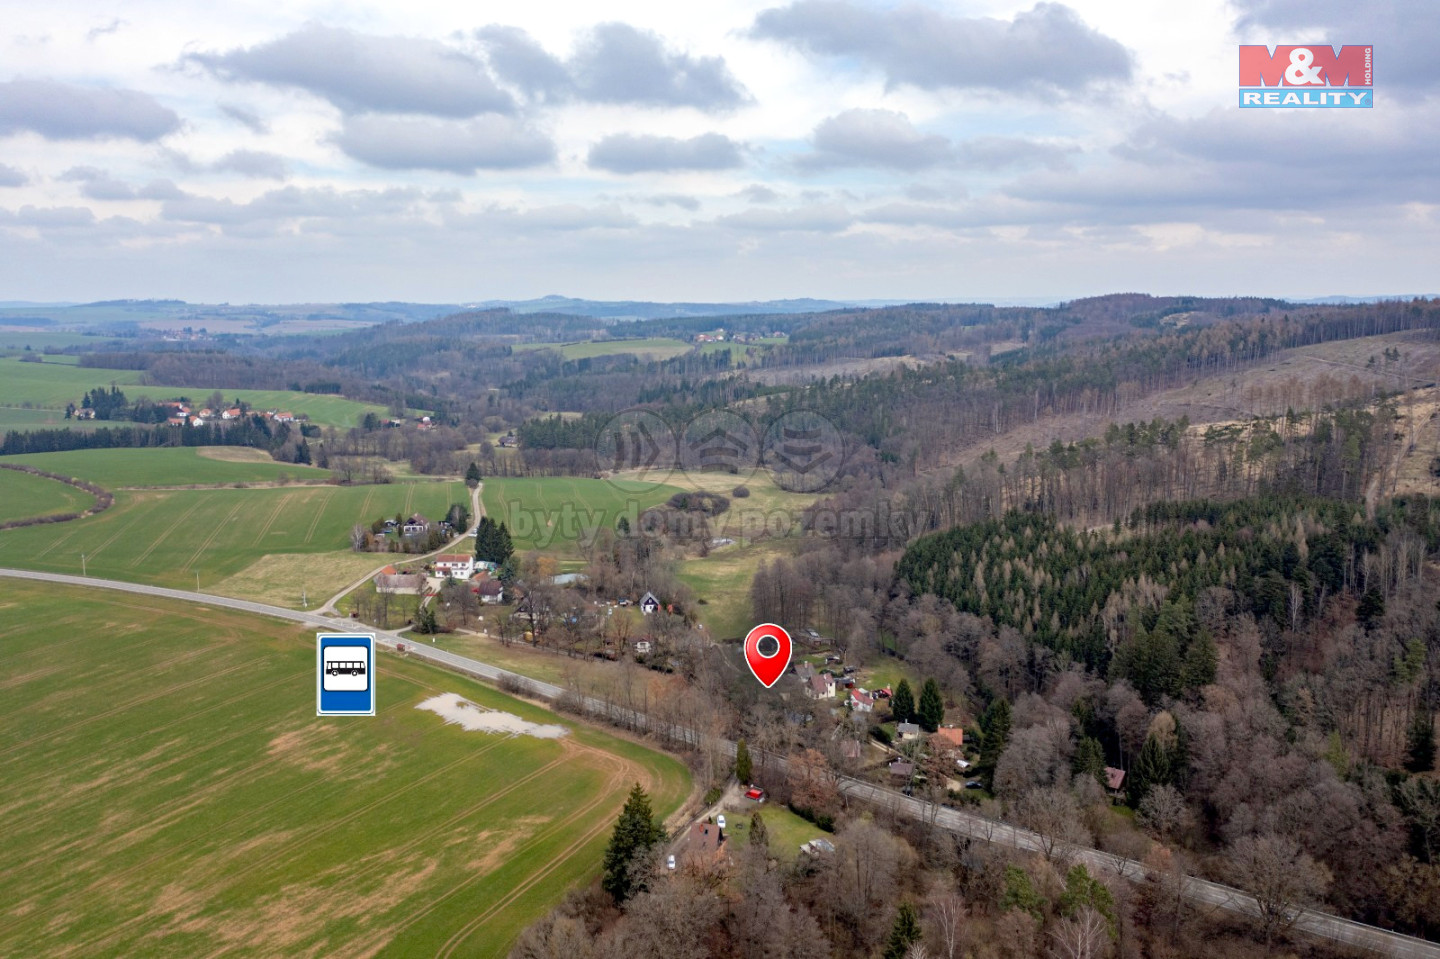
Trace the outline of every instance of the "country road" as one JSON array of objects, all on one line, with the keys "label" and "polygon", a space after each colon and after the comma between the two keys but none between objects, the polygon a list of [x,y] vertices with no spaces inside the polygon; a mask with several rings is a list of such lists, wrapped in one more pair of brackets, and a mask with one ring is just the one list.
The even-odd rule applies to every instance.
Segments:
[{"label": "country road", "polygon": [[[392,648],[398,642],[405,642],[409,654],[463,674],[493,682],[503,680],[535,696],[550,700],[576,696],[563,688],[510,672],[470,658],[403,639],[398,632],[374,630],[346,619],[214,595],[118,581],[4,568],[0,568],[0,577],[123,591],[214,607],[222,607],[290,621],[325,630],[374,632],[379,644]],[[1109,871],[1133,881],[1149,875],[1143,864],[1094,849],[1053,844],[1036,832],[946,807],[939,807],[865,781],[844,777],[838,787],[850,798],[918,820],[929,820],[957,835],[1027,851],[1043,852],[1047,845],[1060,848],[1092,870]],[[1316,937],[1400,959],[1440,959],[1440,945],[1313,910],[1303,910],[1296,920],[1294,929]],[[1239,889],[1192,877],[1185,879],[1184,894],[1196,904],[1252,917],[1259,911],[1253,897]],[[646,715],[583,696],[579,704],[592,716],[609,718],[643,729],[652,725]],[[665,732],[692,745],[700,745],[703,737],[691,730],[669,726]],[[733,757],[735,745],[729,740],[716,740],[712,744]],[[771,757],[770,762],[784,770],[784,757]]]}]

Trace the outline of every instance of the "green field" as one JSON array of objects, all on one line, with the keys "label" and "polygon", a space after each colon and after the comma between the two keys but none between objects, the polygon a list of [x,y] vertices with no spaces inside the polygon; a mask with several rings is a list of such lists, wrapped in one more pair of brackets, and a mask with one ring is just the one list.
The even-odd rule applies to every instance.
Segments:
[{"label": "green field", "polygon": [[4,311],[0,311],[0,352],[24,353],[27,346],[34,352],[40,352],[49,347],[59,348],[78,347],[89,349],[97,349],[104,345],[118,342],[115,338],[96,336],[89,336],[75,332],[32,331],[3,325],[5,320]]},{"label": "green field", "polygon": [[[349,531],[356,522],[368,524],[378,517],[419,512],[433,519],[442,517],[452,502],[468,503],[469,491],[459,481],[376,486],[156,491],[119,491],[113,507],[97,515],[67,523],[0,531],[0,565],[72,573],[82,570],[82,553],[89,575],[168,586],[195,588],[197,572],[203,589],[261,562],[276,562],[274,554],[337,554],[349,558]],[[352,565],[339,573],[327,569],[326,560],[318,555],[312,564],[304,559],[284,565],[293,596],[307,585],[313,598],[362,574]],[[354,557],[361,566],[381,566],[387,558],[381,553]]]},{"label": "green field", "polygon": [[0,469],[0,523],[26,518],[84,511],[94,505],[95,497],[84,491],[57,481],[14,470]]},{"label": "green field", "polygon": [[41,429],[78,429],[87,430],[96,428],[96,421],[65,420],[62,410],[52,409],[35,409],[0,406],[0,434],[11,431],[25,431]]},{"label": "green field", "polygon": [[6,456],[2,462],[31,466],[62,475],[86,479],[108,489],[130,487],[204,485],[273,482],[283,477],[293,480],[319,481],[329,477],[329,471],[307,466],[275,462],[261,451],[234,447],[182,447],[178,448],[102,449]]},{"label": "green field", "polygon": [[[377,666],[378,716],[327,720],[314,716],[314,633],[291,624],[145,597],[7,581],[0,613],[5,656],[0,657],[0,805],[12,826],[0,832],[0,955],[438,955],[503,957],[519,931],[547,910],[569,887],[594,877],[626,791],[637,781],[647,786],[661,815],[675,809],[689,790],[689,776],[678,761],[563,719],[467,680],[383,652]],[[444,691],[534,722],[566,724],[572,732],[558,741],[468,732],[415,705]]]},{"label": "green field", "polygon": [[661,337],[643,338],[643,339],[582,341],[562,344],[550,343],[530,343],[517,345],[515,349],[521,351],[548,349],[557,351],[567,360],[626,354],[634,354],[646,360],[661,360],[684,354],[692,349],[691,345],[677,339]]},{"label": "green field", "polygon": [[633,527],[640,512],[663,502],[681,488],[667,485],[658,486],[627,480],[603,480],[561,477],[486,479],[482,489],[482,503],[488,516],[507,523],[516,550],[544,549],[571,553],[586,529],[613,528],[620,517],[628,517]]},{"label": "green field", "polygon": [[[0,358],[0,406],[18,406],[23,403],[61,409],[71,402],[79,406],[84,393],[91,389],[116,384],[131,402],[144,396],[156,401],[184,396],[195,402],[203,402],[214,388],[203,386],[141,386],[143,371],[83,368],[61,363],[24,363],[13,357]],[[315,424],[348,427],[357,425],[367,411],[387,417],[387,408],[338,397],[277,390],[244,390],[222,389],[227,401],[243,400],[256,409],[277,409],[306,414]]]}]

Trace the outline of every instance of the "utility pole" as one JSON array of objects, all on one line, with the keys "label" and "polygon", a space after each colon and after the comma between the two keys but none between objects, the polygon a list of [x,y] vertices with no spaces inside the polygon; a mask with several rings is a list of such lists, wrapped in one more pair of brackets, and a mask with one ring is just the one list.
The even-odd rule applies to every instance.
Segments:
[{"label": "utility pole", "polygon": [[88,575],[86,571],[86,554],[82,552],[82,577]]},{"label": "utility pole", "polygon": [[196,581],[196,592],[200,592],[200,575],[198,569],[195,571]]}]

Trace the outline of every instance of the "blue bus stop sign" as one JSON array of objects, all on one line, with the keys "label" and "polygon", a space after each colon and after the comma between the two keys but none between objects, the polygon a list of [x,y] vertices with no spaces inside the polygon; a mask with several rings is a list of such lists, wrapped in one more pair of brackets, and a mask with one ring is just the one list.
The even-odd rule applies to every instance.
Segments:
[{"label": "blue bus stop sign", "polygon": [[317,634],[317,716],[335,716],[376,715],[375,676],[375,636],[371,634]]}]

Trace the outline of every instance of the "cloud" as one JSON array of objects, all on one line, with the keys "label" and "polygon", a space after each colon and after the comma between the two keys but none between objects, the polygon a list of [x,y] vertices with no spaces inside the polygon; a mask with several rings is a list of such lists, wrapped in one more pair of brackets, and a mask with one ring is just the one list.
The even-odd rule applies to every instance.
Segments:
[{"label": "cloud", "polygon": [[588,159],[590,167],[623,174],[689,170],[721,170],[742,166],[743,160],[738,145],[727,137],[716,133],[707,133],[688,139],[650,135],[617,134],[607,137],[591,147]]},{"label": "cloud", "polygon": [[166,200],[182,195],[174,183],[168,180],[155,180],[138,189],[111,176],[108,171],[89,166],[77,166],[66,171],[59,176],[60,181],[81,183],[80,192],[85,198],[102,201],[124,201],[141,199],[156,200]]},{"label": "cloud", "polygon": [[1029,92],[1052,90],[1078,91],[1109,81],[1129,79],[1132,69],[1130,53],[1118,42],[1087,26],[1068,6],[1044,2],[1008,21],[986,18],[958,18],[915,5],[886,10],[869,10],[847,0],[801,0],[759,13],[750,33],[755,37],[783,42],[818,56],[855,58],[884,73],[890,85],[908,84],[926,90],[950,88]]},{"label": "cloud", "polygon": [[716,219],[717,224],[728,228],[756,232],[804,232],[837,233],[847,229],[854,221],[854,217],[843,207],[836,204],[813,204],[808,206],[787,210],[748,209],[739,213],[723,216]]},{"label": "cloud", "polygon": [[163,204],[162,215],[166,220],[233,226],[255,223],[307,219],[350,219],[401,214],[414,211],[428,198],[420,190],[405,188],[382,190],[358,190],[342,191],[331,188],[284,187],[269,191],[248,202],[238,204],[230,199],[180,193]]},{"label": "cloud", "polygon": [[1042,166],[1056,171],[1072,167],[1071,157],[1080,152],[1079,147],[1037,141],[1024,138],[992,136],[974,138],[956,143],[955,150],[957,164],[966,168],[991,171],[1017,167]]},{"label": "cloud", "polygon": [[268,152],[237,149],[225,155],[210,165],[211,170],[219,172],[233,172],[249,178],[284,180],[288,178],[289,172],[288,165],[282,157]]},{"label": "cloud", "polygon": [[277,40],[222,54],[194,54],[190,58],[225,79],[299,88],[324,98],[345,112],[417,113],[464,119],[488,112],[513,113],[514,100],[497,87],[483,64],[466,53],[432,40],[400,37],[379,37],[311,23]]},{"label": "cloud", "polygon": [[698,199],[692,196],[679,194],[655,194],[639,198],[644,202],[656,207],[675,206],[690,211],[696,211],[701,207]]},{"label": "cloud", "polygon": [[244,108],[235,105],[221,102],[217,106],[222,113],[244,126],[257,135],[269,134],[269,125],[258,115]]},{"label": "cloud", "polygon": [[555,156],[555,146],[547,136],[509,117],[488,115],[464,122],[367,116],[348,118],[333,140],[346,154],[369,165],[386,169],[429,169],[468,175],[480,169],[513,169],[538,166],[551,162]]},{"label": "cloud", "polygon": [[938,135],[926,135],[915,129],[903,113],[882,109],[853,109],[824,120],[816,128],[813,135],[815,152],[799,161],[803,168],[816,169],[839,166],[872,166],[903,170],[917,170],[946,163],[954,158],[950,140]]},{"label": "cloud", "polygon": [[29,130],[51,140],[80,140],[114,138],[127,138],[145,142],[155,141],[179,129],[181,124],[179,117],[148,94],[133,90],[81,87],[45,80],[16,80],[0,84],[0,136]]},{"label": "cloud", "polygon": [[86,40],[92,42],[102,36],[108,35],[116,33],[123,27],[128,25],[128,21],[120,19],[113,19],[104,25],[92,28],[86,32]]},{"label": "cloud", "polygon": [[621,23],[607,23],[595,26],[581,41],[570,63],[570,71],[579,96],[594,102],[694,107],[703,110],[729,110],[746,103],[750,98],[720,57],[693,57],[686,53],[667,50],[659,35]]},{"label": "cloud", "polygon": [[29,178],[21,171],[17,169],[4,164],[0,162],[0,187],[13,187],[24,186],[29,182]]},{"label": "cloud", "polygon": [[754,204],[760,204],[777,202],[780,198],[780,194],[770,187],[758,183],[749,185],[738,192],[737,196]]},{"label": "cloud", "polygon": [[0,210],[0,225],[10,225],[43,229],[58,229],[90,227],[95,221],[94,213],[85,207],[38,207],[27,205],[16,211]]},{"label": "cloud", "polygon": [[521,28],[495,24],[476,30],[476,35],[486,50],[490,66],[503,81],[510,83],[532,96],[558,98],[573,92],[573,83],[566,65],[542,48],[537,41]]}]

